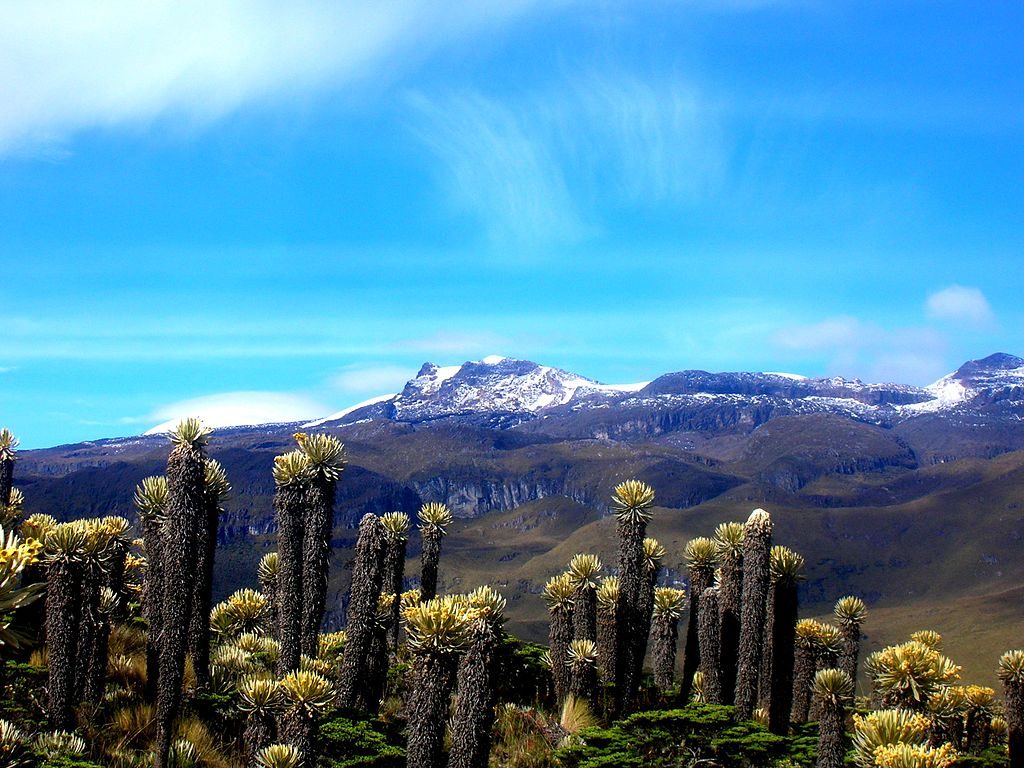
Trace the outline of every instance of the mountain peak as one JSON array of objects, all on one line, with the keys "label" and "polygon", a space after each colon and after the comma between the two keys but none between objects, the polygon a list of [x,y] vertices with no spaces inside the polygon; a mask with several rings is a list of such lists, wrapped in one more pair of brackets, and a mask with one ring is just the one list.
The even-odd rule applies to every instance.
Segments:
[{"label": "mountain peak", "polygon": [[982,373],[998,371],[1006,371],[1024,368],[1024,359],[1010,354],[999,352],[978,360],[967,361],[953,374],[959,378],[973,376]]},{"label": "mountain peak", "polygon": [[995,353],[984,358],[966,362],[954,371],[924,389],[935,397],[934,401],[922,405],[921,410],[934,410],[958,406],[969,401],[979,404],[992,403],[1002,401],[1019,401],[1024,399],[1024,359],[1005,353]]},{"label": "mountain peak", "polygon": [[459,413],[494,412],[515,413],[531,413],[539,409],[568,402],[581,386],[599,386],[596,382],[568,371],[540,365],[534,362],[489,354],[481,360],[467,361],[460,365],[440,367],[432,363],[425,363],[415,378],[409,381],[394,402],[399,418],[432,418]]}]

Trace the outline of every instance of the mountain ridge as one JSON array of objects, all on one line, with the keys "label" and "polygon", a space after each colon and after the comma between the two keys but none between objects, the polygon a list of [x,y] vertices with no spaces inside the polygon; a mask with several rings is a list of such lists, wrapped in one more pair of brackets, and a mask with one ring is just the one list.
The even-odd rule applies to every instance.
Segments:
[{"label": "mountain ridge", "polygon": [[441,366],[427,361],[398,394],[382,395],[322,419],[307,422],[308,426],[351,423],[365,419],[384,418],[399,421],[413,421],[482,413],[504,414],[495,424],[506,427],[559,408],[605,407],[612,403],[685,397],[718,396],[770,397],[802,402],[802,410],[840,410],[865,416],[874,408],[876,420],[891,422],[955,406],[983,394],[986,402],[1024,400],[1024,359],[997,352],[979,360],[970,361],[926,388],[896,383],[869,383],[837,376],[813,378],[779,372],[711,372],[695,369],[663,374],[648,382],[606,385],[570,371],[523,360],[494,356],[453,366]]}]

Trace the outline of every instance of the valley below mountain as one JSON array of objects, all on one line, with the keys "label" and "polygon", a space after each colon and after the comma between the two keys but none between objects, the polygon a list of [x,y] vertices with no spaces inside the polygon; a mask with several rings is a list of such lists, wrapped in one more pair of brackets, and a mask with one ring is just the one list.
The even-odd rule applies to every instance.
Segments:
[{"label": "valley below mountain", "polygon": [[[608,567],[616,562],[614,519],[608,512],[613,487],[635,477],[655,487],[657,508],[649,531],[668,549],[666,583],[683,582],[683,546],[693,536],[710,535],[719,522],[745,519],[755,506],[771,511],[777,540],[807,556],[806,579],[800,589],[803,615],[826,616],[837,598],[850,593],[864,597],[870,612],[865,626],[869,650],[903,638],[911,629],[933,628],[947,637],[946,650],[973,680],[992,681],[998,654],[1019,644],[1024,624],[1024,360],[1005,353],[966,363],[928,388],[837,378],[808,379],[790,374],[679,372],[638,384],[606,385],[557,368],[496,357],[444,368],[428,362],[402,391],[313,422],[222,428],[214,433],[209,454],[224,465],[233,488],[220,523],[216,581],[217,600],[241,586],[254,586],[256,563],[275,546],[273,457],[291,448],[295,431],[327,431],[346,444],[349,464],[338,487],[327,623],[335,626],[342,618],[358,519],[367,512],[416,511],[427,501],[447,502],[457,517],[442,545],[441,592],[491,584],[509,598],[510,631],[536,641],[546,636],[546,614],[539,592],[547,578],[563,569],[575,552],[597,552]],[[25,509],[65,519],[116,514],[135,520],[131,494],[143,477],[163,472],[169,445],[163,435],[151,434],[20,452],[15,481],[29,499]],[[419,538],[414,534],[409,544],[409,583],[418,577]]]}]

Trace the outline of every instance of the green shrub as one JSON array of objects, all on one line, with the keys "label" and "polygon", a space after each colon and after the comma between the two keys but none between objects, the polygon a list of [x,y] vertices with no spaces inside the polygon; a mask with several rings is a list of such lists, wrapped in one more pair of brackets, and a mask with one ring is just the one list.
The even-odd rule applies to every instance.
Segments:
[{"label": "green shrub", "polygon": [[494,678],[497,684],[496,693],[497,701],[529,706],[548,706],[553,704],[553,686],[549,669],[542,659],[547,650],[546,646],[524,642],[508,634],[498,650],[495,661],[496,667]]},{"label": "green shrub", "polygon": [[977,755],[961,755],[953,764],[952,768],[1006,768],[1010,762],[1006,751],[1005,744],[1000,745],[991,746]]},{"label": "green shrub", "polygon": [[385,733],[377,721],[365,720],[354,720],[337,715],[321,724],[319,730],[321,757],[319,764],[322,768],[405,768],[405,756],[394,734]]},{"label": "green shrub", "polygon": [[728,767],[767,766],[789,755],[792,740],[769,733],[762,725],[751,722],[736,724],[732,722],[733,708],[727,706],[692,704],[682,709],[645,711],[634,714],[607,728],[584,729],[578,733],[578,742],[558,751],[557,758],[565,768],[596,768],[608,766],[647,768],[667,768],[706,761]]},{"label": "green shrub", "polygon": [[14,661],[7,661],[0,673],[0,719],[6,720],[29,732],[45,729],[46,725],[44,692],[48,679],[48,671],[42,667],[37,667]]},{"label": "green shrub", "polygon": [[62,756],[49,759],[39,764],[39,768],[104,768],[100,764],[89,761],[85,758],[67,757]]}]

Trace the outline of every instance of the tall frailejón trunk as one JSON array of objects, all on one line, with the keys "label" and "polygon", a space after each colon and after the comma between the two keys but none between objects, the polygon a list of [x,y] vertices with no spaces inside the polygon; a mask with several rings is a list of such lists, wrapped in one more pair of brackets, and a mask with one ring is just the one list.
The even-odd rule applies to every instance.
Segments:
[{"label": "tall frailej\u00f3n trunk", "polygon": [[852,699],[853,684],[849,677],[839,669],[830,668],[816,673],[813,686],[815,698],[821,701],[821,717],[819,723],[819,736],[816,768],[843,768],[846,750],[845,739],[845,726],[846,705]]},{"label": "tall frailej\u00f3n trunk", "polygon": [[269,615],[270,634],[274,639],[278,639],[279,617],[279,605],[278,576],[280,561],[277,551],[266,554],[260,561],[257,572],[260,589],[267,599]]},{"label": "tall frailej\u00f3n trunk", "polygon": [[854,681],[855,687],[857,681],[861,634],[861,627],[866,617],[866,605],[860,598],[853,596],[846,596],[837,601],[834,610],[834,615],[837,619],[842,636],[842,648],[839,658],[838,666]]},{"label": "tall frailej\u00f3n trunk", "polygon": [[207,459],[205,467],[204,510],[197,532],[197,559],[196,578],[193,589],[193,608],[189,628],[189,648],[198,691],[209,688],[210,642],[209,616],[212,605],[214,562],[222,500],[230,488],[225,472],[218,461]]},{"label": "tall frailej\u00f3n trunk", "polygon": [[802,724],[808,721],[812,693],[811,689],[815,673],[817,636],[819,623],[810,619],[802,619],[797,622],[795,630],[795,658],[792,700],[791,723]]},{"label": "tall frailej\u00f3n trunk", "polygon": [[680,688],[680,703],[689,701],[694,675],[700,667],[699,618],[702,610],[701,601],[704,592],[713,585],[715,568],[718,558],[718,547],[712,540],[704,537],[698,537],[688,542],[685,552],[689,570],[689,611],[685,642],[682,676]]},{"label": "tall frailej\u00f3n trunk", "polygon": [[340,441],[326,434],[309,435],[300,432],[294,435],[300,449],[309,459],[312,475],[306,487],[306,516],[303,533],[302,602],[300,645],[301,653],[311,657],[316,657],[320,628],[325,610],[337,483],[346,464],[345,450]]},{"label": "tall frailej\u00f3n trunk", "polygon": [[[111,590],[116,598],[113,605],[113,612],[110,618],[112,622],[123,623],[127,621],[129,596],[125,582],[127,559],[129,553],[130,543],[123,535],[117,535],[112,539],[109,550],[109,555],[105,575],[105,586]],[[126,532],[131,524],[124,518],[117,518],[124,521]]]},{"label": "tall frailej\u00f3n trunk", "polygon": [[642,544],[646,527],[646,520],[628,520],[619,523],[619,563],[620,594],[616,610],[616,713],[625,714],[634,702],[639,682],[635,677],[636,634],[641,624],[640,607],[640,593],[644,586],[645,579],[642,570]]},{"label": "tall frailej\u00f3n trunk", "polygon": [[421,600],[426,601],[435,597],[437,593],[438,568],[440,555],[440,536],[433,532],[425,532],[422,538],[421,561]]},{"label": "tall frailej\u00f3n trunk", "polygon": [[720,619],[720,676],[723,704],[733,704],[735,700],[735,687],[737,672],[740,626],[741,602],[743,575],[743,523],[729,522],[717,526],[715,538],[719,551],[719,584],[718,588]]},{"label": "tall frailej\u00f3n trunk", "polygon": [[142,600],[142,613],[147,625],[146,660],[147,674],[145,692],[146,701],[155,704],[159,670],[159,640],[162,634],[162,612],[164,569],[162,530],[167,498],[167,480],[163,476],[146,477],[135,490],[134,502],[142,522],[143,538],[146,555],[146,571]]},{"label": "tall frailej\u00f3n trunk", "polygon": [[766,602],[766,621],[762,646],[757,697],[757,707],[767,711],[770,697],[772,671],[775,609],[774,603],[776,595],[773,584],[769,584]]},{"label": "tall frailej\u00f3n trunk", "polygon": [[639,683],[642,677],[643,665],[646,656],[651,629],[653,614],[656,584],[661,561],[666,553],[664,548],[653,538],[648,537],[643,540],[643,556],[642,567],[643,577],[637,603],[637,616],[639,624],[634,634],[635,646],[631,655],[634,666],[631,678],[635,687],[639,689]]},{"label": "tall frailej\u00f3n trunk", "polygon": [[77,669],[78,629],[80,614],[79,592],[81,577],[75,566],[66,563],[51,566],[48,581],[47,620],[47,640],[49,651],[48,676],[48,716],[51,726],[57,729],[70,731],[75,729],[73,707],[77,700],[75,696],[75,674]]},{"label": "tall frailej\u00f3n trunk", "polygon": [[162,608],[162,630],[159,654],[159,670],[156,707],[157,735],[155,768],[166,768],[172,738],[174,722],[180,709],[187,645],[187,633],[192,609],[193,583],[196,578],[197,556],[197,532],[205,513],[204,485],[205,479],[205,446],[211,432],[195,419],[187,419],[170,435],[174,444],[167,463],[168,494],[163,532],[164,578]]},{"label": "tall frailej\u00f3n trunk", "polygon": [[401,606],[399,597],[403,592],[408,540],[408,535],[411,525],[409,516],[401,512],[385,513],[381,518],[385,539],[384,571],[383,590],[396,595],[386,627],[386,644],[393,654],[397,654],[400,624],[399,617]]},{"label": "tall frailej\u00f3n trunk", "polygon": [[616,486],[612,501],[617,521],[620,591],[616,612],[616,658],[615,713],[622,714],[632,709],[635,704],[640,682],[638,671],[642,666],[642,659],[635,658],[641,647],[637,637],[644,627],[642,593],[650,582],[649,577],[644,573],[643,544],[655,494],[649,486],[636,480],[630,480]]},{"label": "tall frailej\u00f3n trunk", "polygon": [[448,717],[449,701],[455,682],[459,657],[453,653],[419,655],[413,666],[415,683],[408,705],[407,750],[407,765],[425,768],[442,768],[444,764],[444,736]]},{"label": "tall frailej\u00f3n trunk", "polygon": [[769,729],[774,733],[781,735],[788,733],[793,700],[796,625],[798,617],[798,595],[797,586],[804,563],[804,557],[784,547],[773,547],[771,554],[772,586],[772,597],[770,601],[772,616],[770,627],[771,637],[770,675],[765,686],[768,692],[767,705],[769,716]]},{"label": "tall frailej\u00f3n trunk", "polygon": [[83,632],[85,621],[80,624],[78,663],[84,675],[80,680],[81,698],[84,702],[99,703],[103,698],[106,686],[109,642],[112,620],[121,598],[109,586],[111,579],[111,565],[118,561],[128,547],[123,535],[130,529],[130,522],[124,517],[106,517],[86,524],[88,554],[83,587],[84,602],[89,613],[89,633]]},{"label": "tall frailej\u00f3n trunk", "polygon": [[418,515],[422,541],[421,560],[421,601],[425,602],[434,598],[437,594],[438,573],[442,538],[446,535],[448,525],[452,522],[453,516],[448,507],[441,503],[432,502],[422,505]]},{"label": "tall frailej\u00f3n trunk", "polygon": [[599,678],[602,685],[614,684],[615,678],[616,630],[616,611],[620,589],[618,577],[612,576],[603,579],[597,591],[597,621],[596,628],[597,636],[598,670]]},{"label": "tall frailej\u00f3n trunk", "polygon": [[339,697],[339,702],[343,707],[354,708],[360,704],[366,691],[368,658],[371,648],[383,581],[384,540],[380,518],[368,512],[360,522],[346,626],[346,641],[341,663]]},{"label": "tall frailej\u00f3n trunk", "polygon": [[419,768],[442,768],[444,764],[444,737],[449,711],[449,700],[455,682],[460,653],[464,651],[470,640],[470,623],[474,615],[467,610],[468,602],[452,597],[444,597],[417,604],[404,610],[409,647],[414,656],[413,677],[414,683],[407,705],[407,766]]},{"label": "tall frailej\u00f3n trunk", "polygon": [[470,594],[470,606],[480,614],[470,624],[470,643],[459,664],[457,675],[457,694],[448,768],[487,768],[490,751],[496,693],[495,668],[496,655],[502,639],[501,623],[504,619],[505,600],[490,587],[483,587]]},{"label": "tall frailej\u00f3n trunk", "polygon": [[721,651],[720,640],[720,610],[717,590],[711,586],[704,590],[700,604],[701,608],[698,623],[698,638],[700,653],[699,671],[702,675],[704,702],[710,704],[721,704],[723,697],[721,685],[720,655]]},{"label": "tall frailej\u00f3n trunk", "polygon": [[333,514],[336,491],[335,483],[316,476],[307,487],[307,493],[302,576],[303,580],[303,600],[300,649],[302,653],[312,657],[316,655],[317,642],[325,608],[329,566],[331,533],[333,529]]},{"label": "tall frailej\u00f3n trunk", "polygon": [[772,523],[769,514],[764,509],[757,509],[750,516],[744,527],[744,566],[740,638],[735,705],[735,716],[739,721],[751,719],[756,702],[765,625],[767,596],[770,578],[769,566],[772,532]]},{"label": "tall frailej\u00f3n trunk", "polygon": [[550,578],[545,586],[543,596],[547,604],[549,613],[549,656],[557,706],[561,706],[569,690],[568,649],[572,639],[573,588],[571,575],[566,573]]},{"label": "tall frailej\u00f3n trunk", "polygon": [[685,608],[686,593],[682,590],[667,588],[656,588],[655,594],[652,632],[654,663],[654,677],[656,686],[664,695],[674,682],[679,620]]},{"label": "tall frailej\u00f3n trunk", "polygon": [[303,551],[306,487],[313,473],[308,458],[300,451],[292,451],[275,458],[274,475],[276,486],[274,505],[278,534],[278,559],[277,583],[278,617],[277,638],[280,644],[276,673],[282,677],[299,668],[301,649],[301,632],[303,597]]},{"label": "tall frailej\u00f3n trunk", "polygon": [[48,652],[47,713],[51,728],[70,731],[75,728],[73,708],[77,702],[75,695],[75,679],[78,666],[78,645],[84,560],[83,548],[85,540],[84,527],[80,524],[66,523],[58,526],[44,537],[44,550],[47,562],[47,575],[46,628]]},{"label": "tall frailej\u00f3n trunk", "polygon": [[358,704],[366,709],[371,714],[376,715],[379,711],[381,701],[386,693],[389,662],[388,628],[392,617],[392,610],[396,603],[401,602],[396,594],[381,592],[368,652],[365,689],[358,699]]},{"label": "tall frailej\u00f3n trunk", "polygon": [[[88,684],[91,678],[94,682],[97,677],[94,666],[99,661],[95,656],[96,646],[101,629],[102,619],[100,609],[102,581],[103,577],[96,551],[98,532],[94,530],[87,537],[87,560],[84,568],[79,598],[81,602],[76,643],[78,647],[74,695],[77,701],[95,703],[99,698],[100,692]],[[95,529],[94,524],[88,527]]]}]

